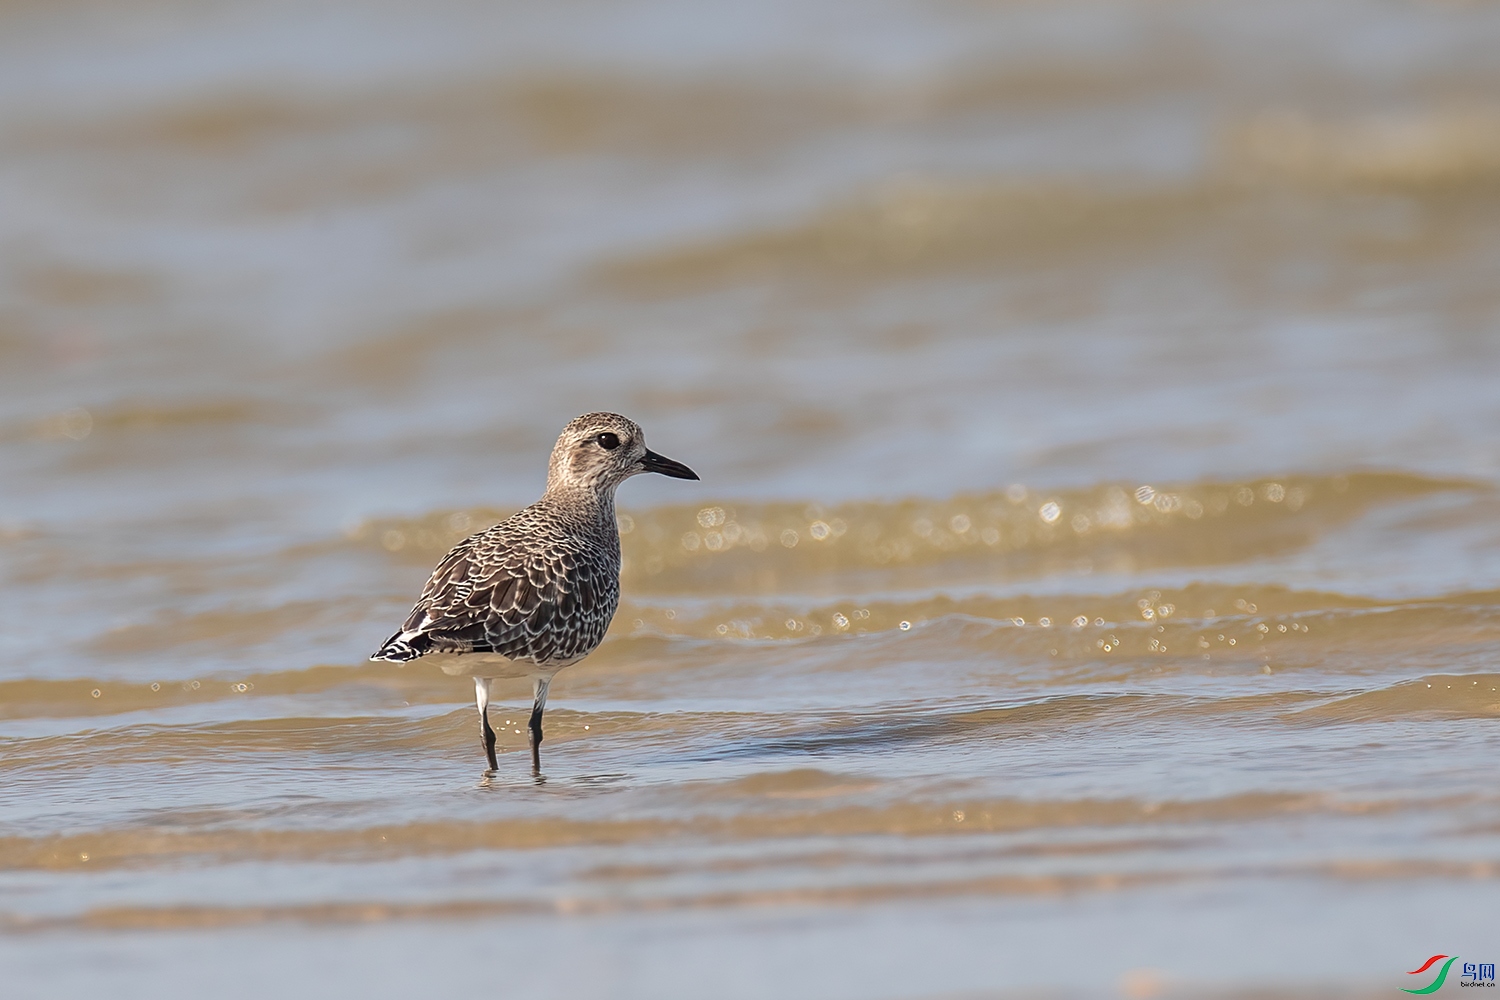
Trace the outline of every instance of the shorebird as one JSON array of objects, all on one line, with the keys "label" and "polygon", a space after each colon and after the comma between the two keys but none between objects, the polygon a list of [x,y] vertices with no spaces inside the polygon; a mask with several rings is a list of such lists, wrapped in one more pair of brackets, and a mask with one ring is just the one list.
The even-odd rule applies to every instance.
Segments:
[{"label": "shorebird", "polygon": [[460,542],[438,564],[405,622],[369,659],[404,663],[425,656],[451,676],[472,675],[489,769],[497,770],[496,736],[486,713],[495,679],[530,678],[533,684],[533,705],[528,727],[533,772],[539,774],[543,715],[550,681],[559,670],[582,659],[599,645],[616,610],[619,596],[620,543],[614,503],[616,487],[635,474],[650,472],[682,479],[699,479],[689,467],[648,450],[641,427],[624,416],[603,411],[581,415],[564,428],[551,454],[546,490],[540,500],[503,521]]}]

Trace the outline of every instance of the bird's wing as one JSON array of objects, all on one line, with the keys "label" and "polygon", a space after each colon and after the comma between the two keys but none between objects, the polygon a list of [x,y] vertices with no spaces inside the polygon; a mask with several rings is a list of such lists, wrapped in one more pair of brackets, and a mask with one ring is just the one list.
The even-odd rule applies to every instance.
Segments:
[{"label": "bird's wing", "polygon": [[387,641],[371,658],[404,662],[433,652],[498,654],[508,658],[542,662],[569,657],[581,600],[593,587],[592,573],[580,572],[579,560],[560,536],[539,547],[533,535],[524,546],[514,544],[505,522],[457,544],[439,563],[402,628]]}]

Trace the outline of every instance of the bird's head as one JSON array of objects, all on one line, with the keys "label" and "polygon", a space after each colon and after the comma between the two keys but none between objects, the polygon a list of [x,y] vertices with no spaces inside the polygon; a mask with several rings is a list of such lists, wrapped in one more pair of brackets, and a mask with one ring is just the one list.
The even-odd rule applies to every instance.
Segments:
[{"label": "bird's head", "polygon": [[653,472],[676,478],[698,480],[698,476],[687,466],[650,451],[646,445],[643,431],[636,423],[621,415],[607,412],[594,412],[577,417],[565,427],[554,448],[549,465],[548,490],[584,489],[611,491],[627,478],[640,473]]}]

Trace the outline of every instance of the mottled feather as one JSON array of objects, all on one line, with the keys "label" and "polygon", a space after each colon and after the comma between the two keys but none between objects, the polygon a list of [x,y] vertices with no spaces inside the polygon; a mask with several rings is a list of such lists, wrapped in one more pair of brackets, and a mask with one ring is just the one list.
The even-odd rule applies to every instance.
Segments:
[{"label": "mottled feather", "polygon": [[540,665],[562,665],[583,658],[601,642],[618,604],[620,550],[612,496],[591,496],[592,502],[550,495],[500,523],[459,543],[438,564],[403,626],[371,659],[407,661],[429,653],[488,653]]}]

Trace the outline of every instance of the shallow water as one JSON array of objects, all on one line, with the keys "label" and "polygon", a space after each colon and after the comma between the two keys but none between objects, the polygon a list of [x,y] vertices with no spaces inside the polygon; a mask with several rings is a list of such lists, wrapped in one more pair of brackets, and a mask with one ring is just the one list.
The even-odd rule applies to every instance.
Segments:
[{"label": "shallow water", "polygon": [[[698,5],[195,5],[141,1],[0,6],[0,960],[9,996],[359,996],[508,989],[539,996],[1386,996],[1432,953],[1493,962],[1500,869],[1500,310],[1500,6],[1420,2]],[[503,688],[500,772],[484,778],[469,682],[414,664],[367,663],[447,546],[537,496],[556,430],[588,409],[621,409],[704,482],[638,478],[621,490],[624,600],[606,644],[552,685],[541,781],[529,774],[523,683]]]}]

